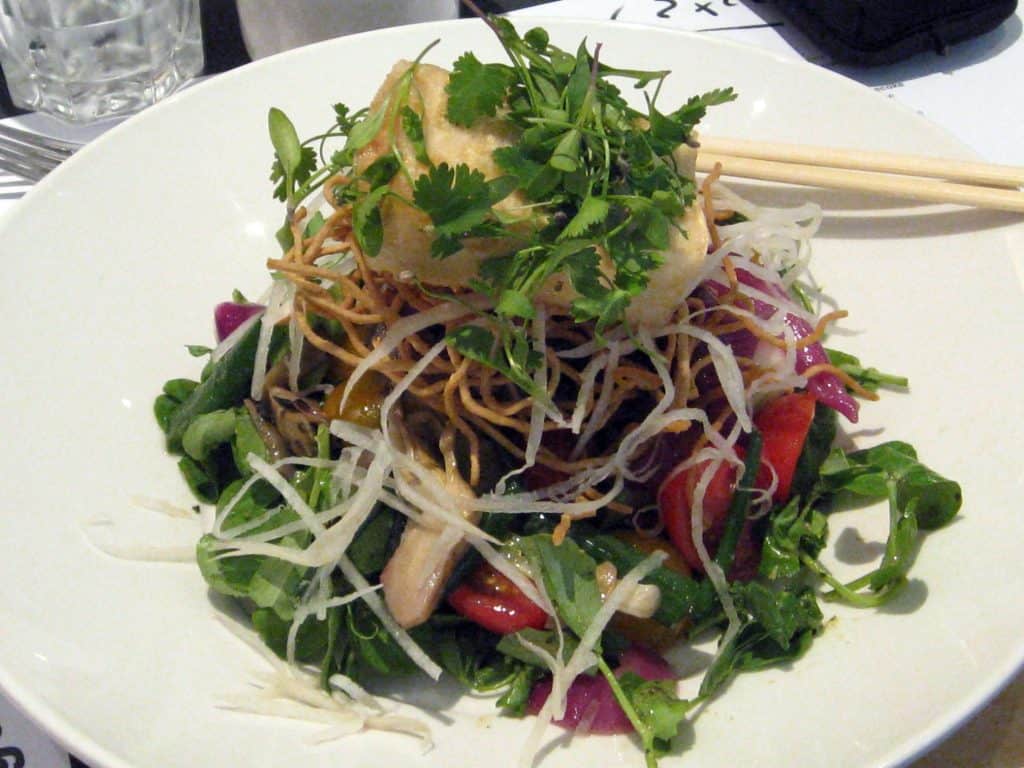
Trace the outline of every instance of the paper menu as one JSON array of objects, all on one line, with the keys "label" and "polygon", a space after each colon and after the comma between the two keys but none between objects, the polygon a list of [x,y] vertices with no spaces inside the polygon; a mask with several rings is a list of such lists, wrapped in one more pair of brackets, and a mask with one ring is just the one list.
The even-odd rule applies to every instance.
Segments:
[{"label": "paper menu", "polygon": [[947,55],[923,54],[900,64],[876,68],[853,68],[838,66],[785,18],[770,0],[564,0],[519,11],[518,16],[578,16],[582,18],[613,18],[620,21],[671,27],[718,36],[824,66],[882,92],[917,111],[958,137],[987,160],[1024,166],[1024,101],[1018,81],[1024,69],[1024,7],[993,32],[953,46]]},{"label": "paper menu", "polygon": [[9,702],[0,695],[0,767],[5,768],[66,768],[69,764],[69,756]]}]

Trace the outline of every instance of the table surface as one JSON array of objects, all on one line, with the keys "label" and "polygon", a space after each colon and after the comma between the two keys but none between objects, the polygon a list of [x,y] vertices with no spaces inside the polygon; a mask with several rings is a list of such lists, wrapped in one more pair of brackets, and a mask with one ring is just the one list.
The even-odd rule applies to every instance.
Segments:
[{"label": "table surface", "polygon": [[[677,27],[719,35],[813,61],[875,88],[917,110],[961,139],[987,160],[1024,166],[1024,147],[1019,130],[1024,118],[1024,99],[1008,98],[1006,88],[1024,69],[1024,8],[996,30],[955,47],[945,56],[922,55],[903,63],[873,70],[839,67],[818,51],[766,3],[739,4],[734,0],[714,0],[704,3],[679,3],[666,0],[569,0],[540,4],[533,0],[477,0],[489,11],[509,10],[518,15],[566,15]],[[935,749],[911,764],[911,768],[1024,768],[1024,677],[1022,673],[976,716]],[[0,764],[9,768],[87,768],[58,747],[22,715],[11,702],[0,696]],[[232,0],[202,0],[208,75],[214,75],[248,60],[238,29],[238,21]],[[87,140],[102,132],[96,129],[72,129],[38,115],[23,115],[10,122],[42,132]],[[14,111],[0,81],[0,118]],[[0,215],[14,202],[0,194]]]}]

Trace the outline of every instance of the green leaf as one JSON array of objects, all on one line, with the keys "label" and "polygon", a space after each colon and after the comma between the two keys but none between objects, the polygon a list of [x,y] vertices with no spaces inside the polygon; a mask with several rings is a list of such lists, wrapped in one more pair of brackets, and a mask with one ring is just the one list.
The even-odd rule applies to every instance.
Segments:
[{"label": "green leaf", "polygon": [[389,183],[401,167],[401,160],[392,152],[380,155],[359,177],[366,182],[371,190],[376,191],[376,189]]},{"label": "green leaf", "polygon": [[592,197],[585,198],[576,214],[569,222],[558,237],[559,241],[570,238],[580,237],[593,227],[605,221],[609,214],[611,207],[606,198]]},{"label": "green leaf", "polygon": [[246,457],[253,454],[266,461],[268,450],[248,411],[242,409],[235,419],[234,430],[234,438],[232,442],[232,451],[236,468],[241,476],[248,477],[253,471]]},{"label": "green leaf", "polygon": [[815,492],[837,499],[852,497],[870,501],[886,499],[889,507],[889,529],[885,552],[878,567],[846,585],[840,582],[819,562],[810,555],[801,556],[803,563],[823,578],[834,590],[825,597],[864,607],[879,605],[891,599],[907,581],[907,574],[916,554],[918,528],[938,528],[956,517],[962,502],[962,492],[958,484],[943,477],[918,461],[916,451],[909,444],[894,441],[847,454],[834,450],[824,462]]},{"label": "green leaf", "polygon": [[748,584],[732,586],[737,607],[743,614],[743,624],[730,643],[721,650],[702,681],[699,695],[701,699],[708,699],[717,692],[736,674],[746,671],[757,671],[782,662],[795,660],[805,653],[816,633],[820,630],[823,618],[811,590],[794,592],[783,590],[774,591],[754,581]]},{"label": "green leaf", "polygon": [[350,155],[369,144],[377,135],[380,131],[388,111],[390,99],[385,99],[376,112],[368,114],[352,126],[348,133],[348,137],[343,151]]},{"label": "green leaf", "polygon": [[416,159],[421,163],[428,166],[433,165],[427,150],[421,116],[407,104],[401,110],[402,127],[404,132],[412,145]]},{"label": "green leaf", "polygon": [[806,498],[811,492],[819,476],[821,469],[831,450],[837,430],[837,414],[834,409],[816,405],[810,428],[794,472],[790,487],[791,496],[802,496]]},{"label": "green leaf", "polygon": [[553,169],[565,173],[576,171],[580,164],[580,148],[581,134],[578,129],[574,128],[566,132],[558,142],[548,162]]},{"label": "green leaf", "polygon": [[[489,366],[502,373],[525,392],[535,397],[545,397],[546,393],[536,391],[536,386],[528,374],[535,366],[529,356],[530,348],[506,349],[500,345],[492,332],[485,328],[473,325],[466,325],[453,330],[446,337],[447,342],[462,355],[476,361]],[[518,358],[514,358],[516,351],[520,352]]]},{"label": "green leaf", "polygon": [[546,591],[562,621],[579,637],[583,636],[603,602],[595,578],[596,562],[570,538],[556,546],[548,534],[536,534],[519,540],[518,545],[530,562],[533,573],[541,575]]},{"label": "green leaf", "polygon": [[833,349],[825,349],[829,362],[850,376],[859,384],[869,391],[875,392],[881,387],[905,389],[909,386],[909,380],[905,377],[884,373],[873,367],[864,367],[856,356]]},{"label": "green leaf", "polygon": [[507,691],[499,699],[497,704],[507,716],[521,717],[526,714],[529,697],[536,682],[544,673],[539,669],[529,665],[522,665],[510,683]]},{"label": "green leaf", "polygon": [[191,423],[182,438],[182,446],[186,454],[198,461],[205,461],[214,448],[229,441],[235,435],[235,426],[236,416],[234,410],[219,410],[201,415]]},{"label": "green leaf", "polygon": [[[695,624],[708,618],[715,606],[714,592],[707,580],[697,581],[665,566],[659,566],[640,582],[655,585],[660,589],[661,599],[653,619],[666,626],[672,626],[687,617]],[[597,562],[611,562],[620,574],[627,573],[642,562],[649,553],[610,533],[602,533],[584,523],[575,523],[570,530],[570,536]]]},{"label": "green leaf", "polygon": [[655,681],[645,680],[633,672],[627,672],[618,677],[618,683],[644,728],[640,732],[647,753],[658,757],[667,753],[670,741],[677,736],[695,703],[681,699],[675,692],[676,681],[659,680]]},{"label": "green leaf", "polygon": [[725,523],[715,556],[715,561],[726,575],[730,573],[734,561],[736,546],[742,529],[748,518],[752,493],[756,485],[756,480],[761,461],[762,437],[756,429],[751,432],[749,437],[743,472],[739,482],[733,493],[726,515]]},{"label": "green leaf", "polygon": [[802,505],[800,497],[795,496],[780,510],[771,514],[768,530],[763,544],[759,571],[762,576],[771,580],[790,579],[799,576],[803,571],[801,555],[817,556],[825,546],[827,533],[827,518],[811,504]]},{"label": "green leaf", "polygon": [[378,255],[382,247],[384,236],[382,218],[380,210],[380,202],[391,190],[386,186],[380,186],[359,200],[353,207],[353,233],[357,242],[364,253],[371,257]]},{"label": "green leaf", "polygon": [[499,64],[482,64],[472,52],[466,52],[455,62],[446,89],[448,95],[447,118],[451,123],[469,128],[478,118],[495,116],[498,108],[505,100],[507,90],[513,79],[513,72],[508,66]]},{"label": "green leaf", "polygon": [[518,290],[506,289],[501,295],[495,310],[499,315],[529,319],[535,318],[536,313],[535,307],[532,302],[525,294]]},{"label": "green leaf", "polygon": [[271,141],[287,182],[286,187],[290,191],[295,174],[302,161],[302,148],[295,128],[293,124],[283,111],[277,108],[270,108],[268,115],[268,127]]},{"label": "green leaf", "polygon": [[[501,636],[496,649],[501,653],[541,669],[547,670],[548,666],[544,660],[522,642],[524,640],[542,649],[555,658],[559,658],[558,648],[559,644],[557,633],[552,630],[539,630],[531,628],[527,628],[513,634]],[[563,634],[561,660],[566,663],[578,647],[578,640],[571,635]]]},{"label": "green leaf", "polygon": [[454,168],[443,162],[415,180],[413,194],[413,202],[429,216],[436,227],[443,227],[450,232],[468,228],[482,220],[490,210],[490,192],[484,174],[462,163]]}]

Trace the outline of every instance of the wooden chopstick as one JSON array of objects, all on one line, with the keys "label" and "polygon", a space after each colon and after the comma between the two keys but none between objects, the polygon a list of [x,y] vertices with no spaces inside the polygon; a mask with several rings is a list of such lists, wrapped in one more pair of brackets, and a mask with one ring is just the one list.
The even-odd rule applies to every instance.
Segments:
[{"label": "wooden chopstick", "polygon": [[963,161],[894,153],[764,142],[702,135],[699,139],[701,150],[714,154],[817,166],[822,166],[935,178],[974,184],[1015,188],[1024,185],[1024,167],[1006,166],[973,161]]},{"label": "wooden chopstick", "polygon": [[717,163],[721,163],[723,175],[817,187],[850,190],[935,203],[951,203],[968,206],[1024,213],[1024,191],[963,184],[938,179],[788,162],[781,162],[718,154],[706,150],[708,141],[702,137],[697,159],[697,171],[711,172]]}]

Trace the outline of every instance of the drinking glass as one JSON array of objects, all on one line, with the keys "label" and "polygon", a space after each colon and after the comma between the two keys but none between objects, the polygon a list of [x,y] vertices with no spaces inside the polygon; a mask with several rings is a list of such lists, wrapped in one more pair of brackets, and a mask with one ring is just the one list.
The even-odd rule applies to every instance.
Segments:
[{"label": "drinking glass", "polygon": [[30,110],[45,112],[78,124],[132,113],[172,93],[200,72],[204,62],[198,0],[0,0],[0,61],[14,105]]},{"label": "drinking glass", "polygon": [[459,0],[290,0],[284,3],[277,0],[237,0],[242,35],[249,54],[255,59],[311,43],[349,34],[375,29],[427,21],[458,18]]}]

